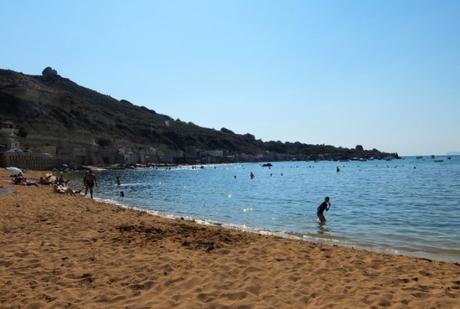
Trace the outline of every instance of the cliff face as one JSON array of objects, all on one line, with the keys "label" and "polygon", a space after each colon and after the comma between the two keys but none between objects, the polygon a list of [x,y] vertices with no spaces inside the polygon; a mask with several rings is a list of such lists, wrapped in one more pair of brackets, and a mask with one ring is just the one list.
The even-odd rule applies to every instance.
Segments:
[{"label": "cliff face", "polygon": [[176,120],[143,107],[136,106],[125,100],[117,100],[111,97],[80,86],[68,79],[59,76],[56,71],[48,68],[39,76],[28,75],[8,70],[0,70],[0,121],[2,125],[0,140],[3,150],[14,147],[40,153],[47,153],[65,162],[75,164],[100,164],[149,162],[192,163],[204,161],[265,160],[288,159],[295,156],[299,159],[311,157],[341,158],[347,156],[367,157],[371,156],[378,157],[389,155],[375,151],[370,152],[326,146],[307,145],[298,143],[286,144],[273,142],[267,143],[257,140],[251,134],[241,135],[225,129],[219,131],[200,127],[193,124]]}]

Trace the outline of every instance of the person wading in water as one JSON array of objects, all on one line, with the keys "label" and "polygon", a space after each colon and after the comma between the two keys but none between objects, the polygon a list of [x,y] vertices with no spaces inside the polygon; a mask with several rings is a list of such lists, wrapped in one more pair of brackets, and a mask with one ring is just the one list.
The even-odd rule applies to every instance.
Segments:
[{"label": "person wading in water", "polygon": [[328,211],[329,210],[331,206],[330,199],[329,197],[325,197],[325,200],[321,203],[317,209],[317,215],[319,220],[321,224],[324,224],[326,222],[326,218],[324,216],[324,211]]}]

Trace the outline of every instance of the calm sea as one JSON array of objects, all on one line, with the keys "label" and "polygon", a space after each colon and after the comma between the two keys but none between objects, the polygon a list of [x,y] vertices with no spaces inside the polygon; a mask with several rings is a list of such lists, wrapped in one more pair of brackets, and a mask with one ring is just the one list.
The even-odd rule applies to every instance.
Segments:
[{"label": "calm sea", "polygon": [[[391,161],[309,162],[275,162],[271,169],[254,163],[248,164],[207,165],[203,168],[193,169],[189,167],[104,171],[97,174],[99,186],[96,190],[96,197],[166,215],[191,218],[219,223],[248,230],[264,231],[309,240],[362,248],[375,251],[424,257],[460,262],[460,156],[419,159],[411,157]],[[325,215],[328,221],[323,227],[317,223],[316,209],[326,195],[331,197],[332,207]],[[121,178],[121,186],[116,185],[116,175]],[[252,181],[249,176],[251,171],[256,175]],[[121,190],[126,195],[122,198],[118,195]],[[338,165],[340,172],[335,171]]]}]

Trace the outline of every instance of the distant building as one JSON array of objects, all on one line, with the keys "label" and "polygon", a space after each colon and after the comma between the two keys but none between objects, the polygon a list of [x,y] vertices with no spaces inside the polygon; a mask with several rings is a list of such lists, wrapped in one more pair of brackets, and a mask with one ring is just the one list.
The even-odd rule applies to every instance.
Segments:
[{"label": "distant building", "polygon": [[58,164],[55,155],[56,147],[42,146],[50,153],[42,153],[42,151],[36,151],[34,152],[29,150],[23,151],[20,146],[20,142],[18,140],[18,130],[13,122],[9,121],[0,121],[0,166],[6,167],[9,166],[13,166],[21,168],[34,169],[49,169],[54,167]]},{"label": "distant building", "polygon": [[210,151],[206,151],[205,150],[204,155],[212,157],[216,157],[220,158],[223,157],[224,153],[224,151],[222,150],[208,150]]},{"label": "distant building", "polygon": [[9,121],[1,121],[0,124],[0,154],[1,152],[14,151],[21,151],[20,144],[18,140],[17,139],[17,135],[18,131],[15,126],[13,122]]}]

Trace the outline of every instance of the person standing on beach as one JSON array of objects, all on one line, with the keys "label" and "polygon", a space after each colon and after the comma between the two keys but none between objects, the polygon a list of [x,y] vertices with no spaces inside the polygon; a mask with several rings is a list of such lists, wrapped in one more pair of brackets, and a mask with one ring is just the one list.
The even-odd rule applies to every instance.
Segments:
[{"label": "person standing on beach", "polygon": [[96,178],[94,174],[93,174],[91,170],[90,169],[84,177],[83,180],[85,187],[85,197],[87,194],[89,188],[91,199],[93,199],[93,188],[95,184],[97,186]]},{"label": "person standing on beach", "polygon": [[319,220],[321,224],[323,224],[327,221],[326,220],[324,216],[324,211],[328,211],[329,210],[331,205],[329,197],[325,197],[325,200],[321,203],[317,209],[317,215]]}]

